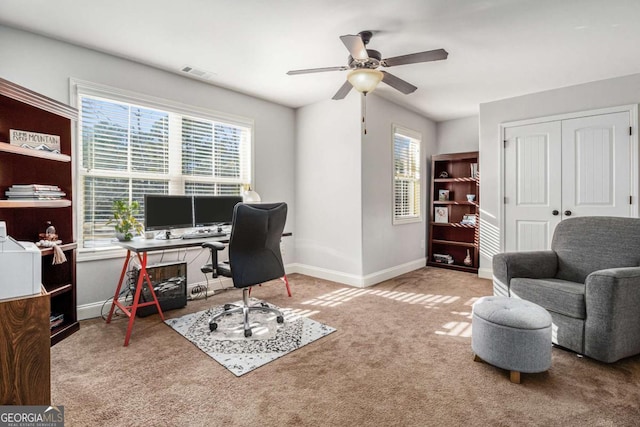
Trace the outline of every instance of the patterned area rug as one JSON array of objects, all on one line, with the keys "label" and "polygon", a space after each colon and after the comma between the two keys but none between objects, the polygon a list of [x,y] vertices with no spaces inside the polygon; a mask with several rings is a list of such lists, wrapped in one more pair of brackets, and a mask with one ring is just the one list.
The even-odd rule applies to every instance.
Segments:
[{"label": "patterned area rug", "polygon": [[[234,374],[240,376],[249,372],[331,333],[336,329],[308,318],[299,316],[286,309],[280,309],[284,316],[284,324],[278,324],[274,315],[270,313],[252,312],[250,317],[253,336],[248,338],[244,337],[241,313],[223,316],[218,323],[218,329],[210,333],[208,321],[210,317],[223,311],[222,306],[164,321],[172,328]],[[254,305],[262,302],[252,298],[249,304]],[[269,307],[279,308],[266,302]],[[239,301],[234,304],[239,305],[243,302]]]}]

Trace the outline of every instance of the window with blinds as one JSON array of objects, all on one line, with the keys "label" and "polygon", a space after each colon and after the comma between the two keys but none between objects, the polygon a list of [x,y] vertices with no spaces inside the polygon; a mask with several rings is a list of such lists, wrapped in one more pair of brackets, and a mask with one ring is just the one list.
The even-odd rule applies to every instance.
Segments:
[{"label": "window with blinds", "polygon": [[421,166],[420,155],[421,135],[414,131],[393,125],[393,161],[394,165],[393,186],[393,223],[398,224],[421,221]]},{"label": "window with blinds", "polygon": [[154,99],[147,106],[143,97],[133,103],[131,95],[121,96],[117,93],[95,95],[98,91],[78,86],[78,104],[80,113],[78,147],[80,163],[78,169],[78,216],[81,220],[81,247],[88,248],[111,246],[115,233],[113,226],[107,224],[112,215],[112,204],[114,200],[138,201],[142,207],[137,219],[144,221],[144,194],[209,195],[240,195],[244,186],[250,185],[253,124],[216,118],[215,114],[188,113],[183,107],[174,108],[167,102],[166,106]]}]

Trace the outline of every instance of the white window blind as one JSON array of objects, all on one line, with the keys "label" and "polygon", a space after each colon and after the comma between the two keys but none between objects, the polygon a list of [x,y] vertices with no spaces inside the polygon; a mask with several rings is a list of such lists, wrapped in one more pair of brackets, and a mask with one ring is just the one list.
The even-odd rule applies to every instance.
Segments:
[{"label": "white window blind", "polygon": [[393,154],[394,170],[393,195],[394,199],[393,208],[393,223],[396,224],[421,221],[421,159],[420,155],[421,135],[417,132],[402,128],[397,126],[393,126]]},{"label": "white window blind", "polygon": [[78,216],[81,220],[81,247],[88,248],[111,246],[115,233],[112,225],[106,225],[112,215],[112,204],[114,200],[138,201],[142,207],[137,219],[144,220],[144,194],[239,195],[244,186],[251,184],[251,161],[253,124],[248,120],[217,118],[215,113],[198,111],[188,112],[182,104],[175,109],[168,100],[165,106],[155,98],[145,104],[145,97],[136,98],[129,94],[123,95],[116,91],[112,93],[85,85],[77,85],[77,100],[80,113],[78,147],[80,162],[78,166]]}]

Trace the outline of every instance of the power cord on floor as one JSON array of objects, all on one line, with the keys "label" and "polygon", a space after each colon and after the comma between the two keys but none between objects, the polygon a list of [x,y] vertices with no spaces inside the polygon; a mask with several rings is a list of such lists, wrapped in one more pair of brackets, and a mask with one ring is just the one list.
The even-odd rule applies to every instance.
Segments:
[{"label": "power cord on floor", "polygon": [[[132,268],[126,272],[126,279],[124,283],[118,296],[118,301],[124,297],[123,302],[126,306],[128,301],[132,301],[134,296],[136,281],[136,273],[135,268]],[[101,317],[105,322],[108,316],[105,313],[105,307],[110,301],[113,305],[113,296],[105,300],[101,308]],[[111,317],[118,317],[125,316],[121,309],[116,306],[114,309],[113,316]]]}]

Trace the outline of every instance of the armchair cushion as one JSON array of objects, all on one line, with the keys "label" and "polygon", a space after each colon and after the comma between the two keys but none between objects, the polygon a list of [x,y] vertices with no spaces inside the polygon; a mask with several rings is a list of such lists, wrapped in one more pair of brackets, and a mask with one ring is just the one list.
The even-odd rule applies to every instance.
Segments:
[{"label": "armchair cushion", "polygon": [[557,279],[543,279],[513,278],[511,281],[511,295],[523,299],[533,302],[545,308],[550,311],[583,320],[586,316],[585,297],[585,286],[584,284]]},{"label": "armchair cushion", "polygon": [[510,296],[509,288],[512,278],[518,277],[531,278],[553,278],[557,270],[557,257],[554,251],[533,251],[529,252],[515,252],[495,254],[493,258],[494,295]]},{"label": "armchair cushion", "polygon": [[556,252],[558,259],[558,271],[555,277],[561,279],[575,282],[584,283],[587,276],[594,271],[617,267],[640,266],[640,242],[638,229],[640,221],[636,218],[610,217],[578,217],[562,221],[553,234],[551,249]]}]

